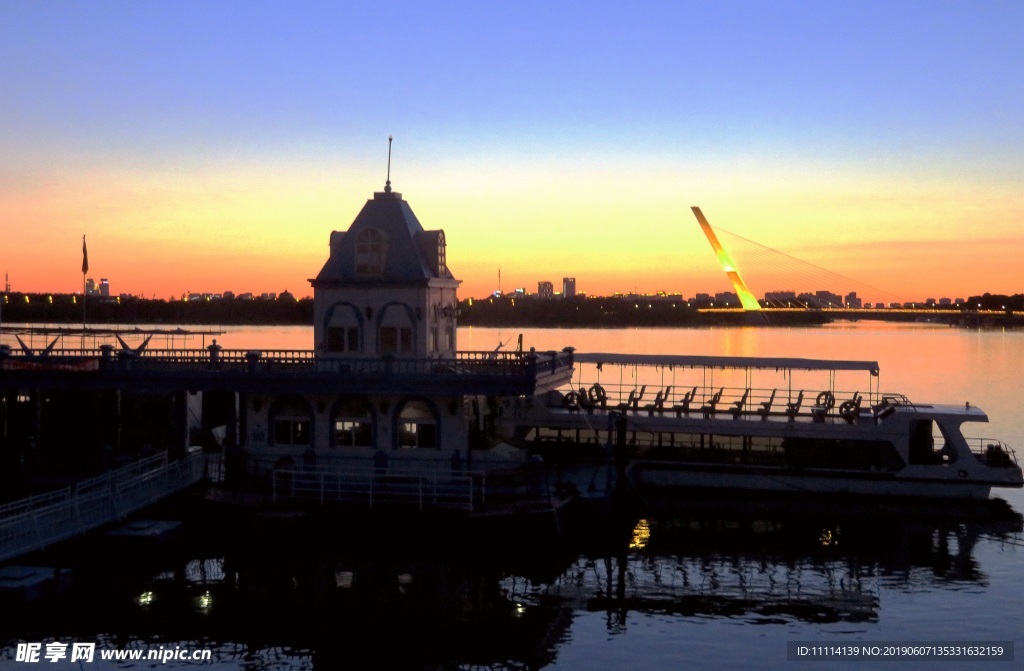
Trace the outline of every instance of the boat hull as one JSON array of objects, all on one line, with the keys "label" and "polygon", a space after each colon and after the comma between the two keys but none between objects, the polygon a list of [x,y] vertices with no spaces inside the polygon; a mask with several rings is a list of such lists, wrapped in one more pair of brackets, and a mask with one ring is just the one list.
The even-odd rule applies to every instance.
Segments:
[{"label": "boat hull", "polygon": [[736,466],[723,467],[672,462],[639,462],[631,463],[626,472],[629,483],[639,490],[726,491],[730,490],[788,494],[858,496],[894,498],[969,499],[988,499],[992,484],[987,482],[933,478],[908,478],[889,473],[862,473],[755,468]]}]

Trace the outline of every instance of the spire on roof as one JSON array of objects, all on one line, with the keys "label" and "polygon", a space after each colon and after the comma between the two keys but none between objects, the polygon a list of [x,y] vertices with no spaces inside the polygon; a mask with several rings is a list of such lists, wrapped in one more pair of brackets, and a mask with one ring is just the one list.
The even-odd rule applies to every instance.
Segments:
[{"label": "spire on roof", "polygon": [[387,175],[386,184],[384,189],[385,193],[389,193],[392,191],[391,186],[390,175],[391,153],[392,137],[390,134],[388,139],[389,143]]}]

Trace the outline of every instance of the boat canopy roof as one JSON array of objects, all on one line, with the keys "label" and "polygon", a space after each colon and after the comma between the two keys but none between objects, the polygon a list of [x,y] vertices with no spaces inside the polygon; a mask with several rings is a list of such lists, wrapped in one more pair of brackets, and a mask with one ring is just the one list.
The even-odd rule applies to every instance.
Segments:
[{"label": "boat canopy roof", "polygon": [[728,368],[789,370],[866,371],[876,377],[879,373],[879,364],[873,361],[830,360],[783,357],[741,357],[719,356],[663,355],[605,353],[586,353],[576,352],[573,357],[576,363],[632,365],[643,366]]}]

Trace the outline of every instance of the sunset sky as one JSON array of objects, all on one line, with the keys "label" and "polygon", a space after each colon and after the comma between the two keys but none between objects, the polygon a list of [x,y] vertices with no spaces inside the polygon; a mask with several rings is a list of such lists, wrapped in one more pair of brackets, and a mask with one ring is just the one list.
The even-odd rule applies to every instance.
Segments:
[{"label": "sunset sky", "polygon": [[482,296],[497,288],[536,291],[538,281],[576,276],[578,289],[595,295],[621,291],[716,292],[730,287],[689,208],[699,204],[711,224],[831,271],[795,280],[783,257],[746,257],[722,234],[754,294],[781,289],[856,291],[869,301],[1024,292],[1024,4],[1018,0],[890,2],[745,1],[673,2],[195,2],[0,0],[0,266],[15,291],[80,292],[82,234],[87,235],[91,278],[109,278],[113,291],[166,298],[189,292],[290,292],[303,297],[327,256],[329,232],[347,228],[366,200],[385,185],[388,134],[395,136],[391,178],[426,228],[446,230],[449,265],[462,281],[461,297]]}]

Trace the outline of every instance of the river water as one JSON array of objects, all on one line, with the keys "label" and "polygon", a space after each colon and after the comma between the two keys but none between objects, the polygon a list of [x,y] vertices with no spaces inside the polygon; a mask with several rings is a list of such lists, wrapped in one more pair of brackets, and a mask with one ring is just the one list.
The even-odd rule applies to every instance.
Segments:
[{"label": "river water", "polygon": [[[862,668],[847,655],[884,654],[915,643],[947,646],[945,659],[904,658],[892,664],[904,669],[1014,668],[1015,662],[983,660],[977,654],[1020,643],[1020,605],[1024,600],[1024,542],[1019,511],[1024,511],[1024,491],[994,490],[1010,509],[1000,514],[867,507],[858,511],[774,506],[726,499],[660,508],[656,513],[557,539],[530,535],[454,536],[395,521],[394,526],[349,519],[297,529],[295,524],[232,537],[233,519],[206,518],[207,530],[166,551],[140,556],[98,543],[80,543],[61,555],[79,573],[73,589],[0,624],[0,670],[33,667],[15,659],[17,642],[95,642],[98,650],[210,650],[212,661],[110,661],[43,663],[54,668],[354,669],[359,668],[469,669],[603,669]],[[526,348],[612,352],[877,360],[882,390],[904,393],[914,402],[970,403],[988,412],[991,422],[982,432],[1024,452],[1024,417],[1020,409],[1024,333],[861,321],[808,328],[626,329],[460,329],[462,350],[512,349],[521,333]],[[217,336],[225,349],[309,349],[311,328],[245,327]],[[801,645],[829,650],[829,661],[790,658]]]}]

